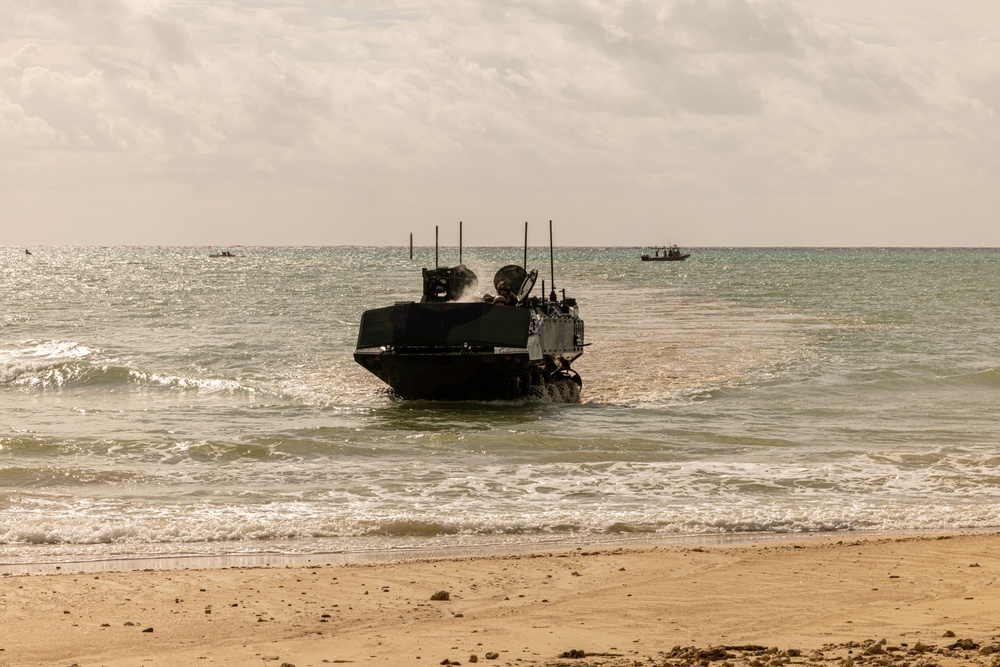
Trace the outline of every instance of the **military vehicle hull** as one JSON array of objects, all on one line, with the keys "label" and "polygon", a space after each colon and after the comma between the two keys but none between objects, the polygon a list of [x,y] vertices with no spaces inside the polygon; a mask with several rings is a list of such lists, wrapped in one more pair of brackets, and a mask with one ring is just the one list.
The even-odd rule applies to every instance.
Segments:
[{"label": "military vehicle hull", "polygon": [[580,379],[569,363],[583,352],[583,322],[575,315],[575,304],[542,302],[531,307],[513,307],[489,303],[433,302],[410,302],[368,311],[362,317],[355,360],[378,377],[403,399],[445,400],[502,400],[557,392],[560,397],[579,397]]},{"label": "military vehicle hull", "polygon": [[453,351],[419,351],[411,353],[394,350],[381,353],[355,352],[355,359],[389,386],[398,397],[410,400],[498,400],[518,398],[530,394],[531,368],[527,354],[495,354],[491,351],[481,352]]}]

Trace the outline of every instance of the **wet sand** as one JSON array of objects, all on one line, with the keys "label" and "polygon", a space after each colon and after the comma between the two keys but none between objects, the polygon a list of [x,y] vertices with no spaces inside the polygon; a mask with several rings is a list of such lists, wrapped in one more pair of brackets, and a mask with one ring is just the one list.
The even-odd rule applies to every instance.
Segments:
[{"label": "wet sand", "polygon": [[673,665],[984,665],[1000,667],[1000,532],[968,535],[805,538],[732,545],[554,549],[541,552],[362,563],[285,564],[205,568],[70,572],[0,576],[0,666],[139,667],[189,665],[302,667],[326,665],[560,665],[622,667]]}]

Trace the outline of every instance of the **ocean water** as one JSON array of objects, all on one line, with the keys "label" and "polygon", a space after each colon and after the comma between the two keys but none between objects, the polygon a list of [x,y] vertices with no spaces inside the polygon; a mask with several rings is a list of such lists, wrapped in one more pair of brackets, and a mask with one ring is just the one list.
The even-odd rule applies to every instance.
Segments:
[{"label": "ocean water", "polygon": [[[554,286],[578,300],[589,347],[574,365],[585,381],[578,405],[538,400],[456,404],[397,401],[352,358],[360,314],[366,309],[420,298],[422,267],[435,265],[434,248],[354,248],[237,247],[234,259],[210,258],[208,248],[44,247],[0,250],[0,563],[181,555],[345,553],[487,545],[513,547],[550,543],[829,531],[914,531],[1000,527],[1000,251],[988,249],[699,249],[684,263],[640,262],[635,248],[557,248]],[[464,248],[463,259],[487,287],[496,268],[523,260],[522,248]],[[528,261],[551,288],[549,248],[529,248]],[[458,264],[457,248],[440,249],[441,265]]]}]

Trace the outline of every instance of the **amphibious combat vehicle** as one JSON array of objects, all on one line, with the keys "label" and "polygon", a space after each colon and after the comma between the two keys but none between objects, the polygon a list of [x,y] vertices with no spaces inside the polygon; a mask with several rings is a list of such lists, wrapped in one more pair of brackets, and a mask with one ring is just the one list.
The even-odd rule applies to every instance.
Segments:
[{"label": "amphibious combat vehicle", "polygon": [[[542,280],[542,297],[531,296],[539,272],[511,264],[498,270],[493,279],[494,289],[509,288],[510,297],[490,300],[477,292],[478,276],[462,263],[454,267],[423,268],[423,293],[420,302],[404,302],[363,312],[354,360],[381,379],[401,399],[450,400],[501,400],[533,396],[561,402],[578,402],[583,381],[570,364],[584,352],[584,322],[579,316],[576,300],[556,293],[553,274],[548,297]],[[550,267],[552,257],[550,222]]]}]

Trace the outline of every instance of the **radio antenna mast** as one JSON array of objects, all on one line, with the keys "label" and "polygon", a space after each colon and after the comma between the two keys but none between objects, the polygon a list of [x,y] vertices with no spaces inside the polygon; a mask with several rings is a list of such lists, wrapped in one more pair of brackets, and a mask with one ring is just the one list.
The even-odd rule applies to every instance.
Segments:
[{"label": "radio antenna mast", "polygon": [[527,271],[527,256],[528,234],[528,223],[526,220],[525,224],[524,235],[524,253],[523,268]]},{"label": "radio antenna mast", "polygon": [[555,288],[554,275],[554,260],[553,243],[552,220],[549,221],[550,242],[550,268],[551,284],[550,301],[556,301],[557,297]]}]

